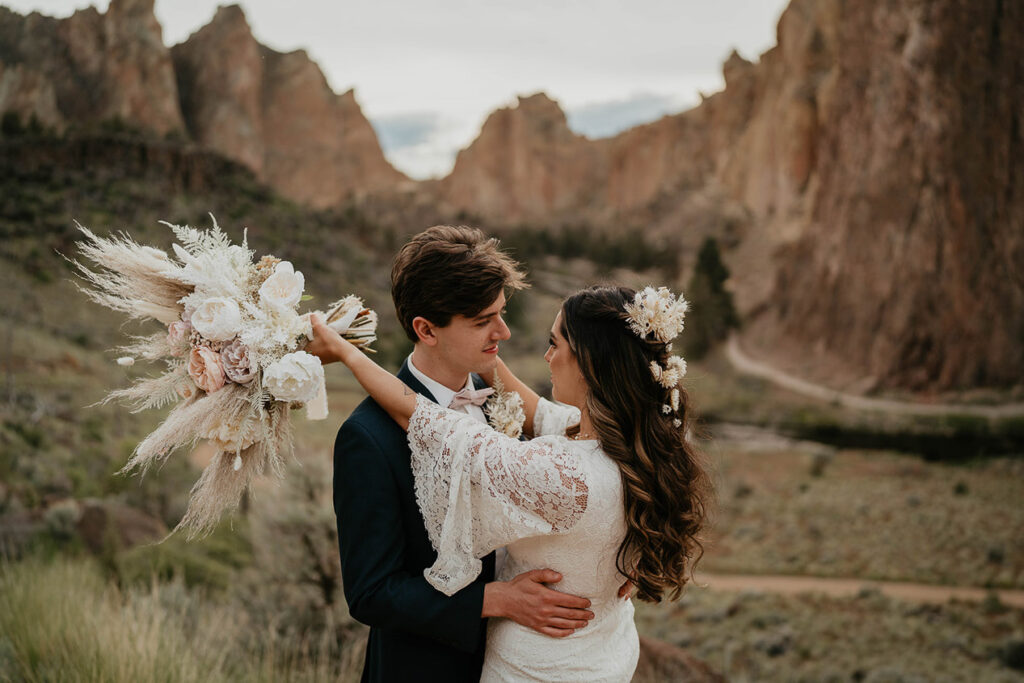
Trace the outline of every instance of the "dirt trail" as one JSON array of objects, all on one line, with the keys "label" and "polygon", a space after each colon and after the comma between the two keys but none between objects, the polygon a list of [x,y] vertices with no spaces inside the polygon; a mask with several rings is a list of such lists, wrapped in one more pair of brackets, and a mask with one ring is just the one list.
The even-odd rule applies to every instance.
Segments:
[{"label": "dirt trail", "polygon": [[871,398],[840,392],[796,377],[746,355],[740,347],[738,337],[734,334],[729,339],[726,346],[728,360],[737,371],[764,379],[796,393],[828,403],[835,403],[851,409],[877,411],[910,415],[940,416],[951,415],[967,415],[981,417],[991,420],[1024,416],[1024,403],[1012,403],[992,406],[960,404],[928,404],[886,399]]},{"label": "dirt trail", "polygon": [[1001,589],[993,591],[977,587],[949,586],[889,581],[876,581],[852,578],[831,578],[777,575],[750,575],[698,574],[695,585],[718,591],[756,591],[792,595],[802,593],[821,593],[836,597],[847,597],[856,595],[864,589],[874,589],[886,596],[910,602],[942,604],[954,599],[969,601],[981,601],[994,592],[1003,604],[1024,610],[1024,590]]}]

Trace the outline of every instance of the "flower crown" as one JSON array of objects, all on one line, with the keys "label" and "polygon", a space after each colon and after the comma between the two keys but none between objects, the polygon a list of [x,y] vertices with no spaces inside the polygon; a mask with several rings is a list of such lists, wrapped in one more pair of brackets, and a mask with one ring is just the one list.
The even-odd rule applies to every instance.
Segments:
[{"label": "flower crown", "polygon": [[[671,352],[671,343],[683,329],[685,314],[690,306],[682,296],[677,299],[673,293],[665,287],[661,287],[656,290],[649,286],[635,294],[633,303],[625,305],[630,329],[642,339],[647,340],[649,335],[653,335],[653,340],[668,344],[668,348]],[[663,366],[657,361],[651,361],[650,368],[654,381],[666,390],[670,390],[669,402],[662,405],[662,413],[666,415],[679,410],[680,400],[679,386],[687,370],[687,363],[681,356],[671,355]],[[681,426],[682,421],[677,417],[673,422],[676,427]]]}]

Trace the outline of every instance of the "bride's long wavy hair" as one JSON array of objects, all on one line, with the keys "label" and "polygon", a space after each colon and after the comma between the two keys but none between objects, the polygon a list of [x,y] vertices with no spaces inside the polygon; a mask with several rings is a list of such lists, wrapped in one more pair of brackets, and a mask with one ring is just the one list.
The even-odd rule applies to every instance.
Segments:
[{"label": "bride's long wavy hair", "polygon": [[[625,304],[633,302],[635,290],[621,287],[594,287],[576,292],[563,303],[560,330],[578,364],[587,386],[585,402],[596,434],[605,453],[617,463],[622,477],[627,532],[616,558],[619,571],[633,579],[639,599],[659,603],[666,592],[670,600],[677,599],[703,553],[700,536],[713,488],[699,452],[686,437],[691,421],[690,400],[681,386],[678,412],[664,414],[661,407],[669,401],[669,392],[654,380],[650,367],[653,360],[664,366],[670,353],[668,344],[642,339],[630,329]],[[570,429],[570,437],[579,431],[578,425]]]}]

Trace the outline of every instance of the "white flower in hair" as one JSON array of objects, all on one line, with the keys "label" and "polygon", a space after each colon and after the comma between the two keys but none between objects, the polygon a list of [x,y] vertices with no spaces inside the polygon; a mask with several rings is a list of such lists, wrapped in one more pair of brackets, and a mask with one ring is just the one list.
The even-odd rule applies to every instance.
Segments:
[{"label": "white flower in hair", "polygon": [[663,343],[671,342],[683,329],[685,313],[688,309],[688,304],[681,296],[677,299],[673,293],[665,287],[661,287],[656,290],[649,286],[636,293],[633,303],[625,305],[631,329],[642,338],[646,338],[648,334],[653,333],[655,339]]},{"label": "white flower in hair", "polygon": [[671,356],[667,361],[664,368],[656,361],[652,361],[650,366],[654,380],[666,389],[671,389],[677,386],[686,374],[687,365],[684,359],[678,356]]}]

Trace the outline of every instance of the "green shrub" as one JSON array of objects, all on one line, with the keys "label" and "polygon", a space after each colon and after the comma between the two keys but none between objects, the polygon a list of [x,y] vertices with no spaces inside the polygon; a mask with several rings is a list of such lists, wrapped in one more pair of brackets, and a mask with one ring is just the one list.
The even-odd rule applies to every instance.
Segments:
[{"label": "green shrub", "polygon": [[740,325],[731,294],[724,286],[729,277],[729,272],[721,259],[716,241],[710,237],[705,239],[699,253],[695,270],[685,292],[690,306],[684,338],[685,356],[694,359],[701,359],[716,345],[725,340],[731,330]]},{"label": "green shrub", "polygon": [[161,543],[139,546],[120,553],[116,559],[116,570],[123,584],[128,585],[147,584],[154,578],[164,582],[180,578],[188,587],[203,587],[215,590],[224,590],[232,583],[234,572],[252,562],[252,550],[243,522],[235,521],[233,530],[229,521],[224,523],[207,538],[188,542],[182,534],[176,534]]}]

